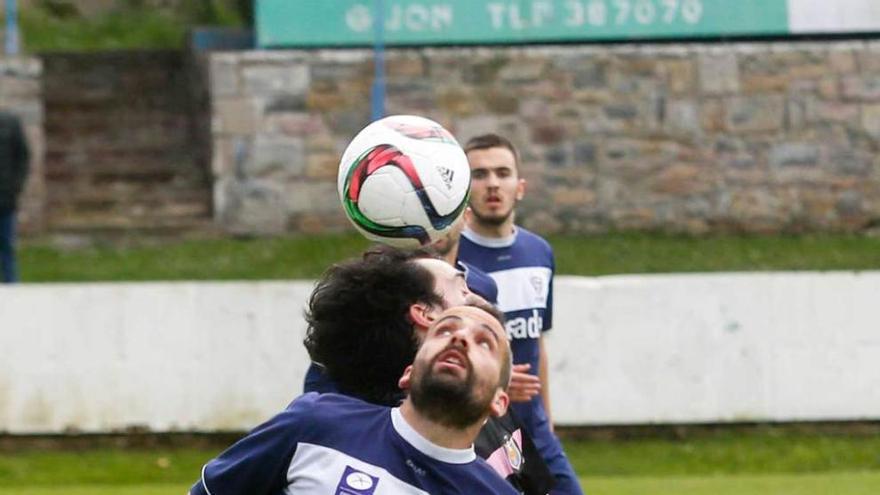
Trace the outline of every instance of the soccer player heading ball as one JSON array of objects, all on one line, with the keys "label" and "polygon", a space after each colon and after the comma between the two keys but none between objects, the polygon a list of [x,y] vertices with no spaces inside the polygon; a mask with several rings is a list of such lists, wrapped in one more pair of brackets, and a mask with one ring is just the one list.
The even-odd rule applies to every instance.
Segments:
[{"label": "soccer player heading ball", "polygon": [[508,404],[506,389],[511,374],[511,354],[504,328],[491,307],[456,306],[442,312],[429,329],[412,365],[406,368],[399,380],[400,388],[409,392],[401,407],[391,408],[372,404],[344,395],[309,393],[297,399],[283,412],[257,428],[204,467],[201,478],[190,491],[192,495],[224,494],[275,495],[283,493],[310,494],[366,494],[381,495],[404,494],[489,494],[512,495],[517,492],[474,453],[473,442],[487,417],[504,415]]}]

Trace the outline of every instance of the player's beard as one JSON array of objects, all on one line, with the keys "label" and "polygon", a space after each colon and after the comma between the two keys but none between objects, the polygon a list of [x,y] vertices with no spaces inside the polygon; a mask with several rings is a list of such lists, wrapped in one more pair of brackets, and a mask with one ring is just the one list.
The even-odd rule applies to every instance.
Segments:
[{"label": "player's beard", "polygon": [[475,376],[469,361],[466,366],[466,376],[464,380],[445,377],[432,371],[437,360],[443,353],[441,352],[419,372],[414,370],[414,379],[409,394],[410,399],[414,407],[422,414],[432,421],[448,427],[462,429],[471,426],[483,418],[490,409],[492,397],[480,397],[475,387]]},{"label": "player's beard", "polygon": [[478,209],[472,206],[471,212],[473,217],[477,223],[489,226],[498,227],[503,225],[514,214],[514,207],[512,206],[506,212],[492,215],[485,215],[479,212]]}]

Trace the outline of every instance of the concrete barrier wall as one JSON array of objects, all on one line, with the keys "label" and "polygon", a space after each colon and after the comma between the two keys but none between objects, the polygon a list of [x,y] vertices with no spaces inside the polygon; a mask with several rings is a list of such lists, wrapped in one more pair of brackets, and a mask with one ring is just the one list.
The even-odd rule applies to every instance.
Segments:
[{"label": "concrete barrier wall", "polygon": [[[593,278],[561,277],[557,280],[555,330],[548,336],[555,421],[562,425],[697,422],[880,419],[880,311],[880,272],[620,276]],[[247,429],[273,414],[299,394],[308,359],[301,343],[305,329],[301,313],[313,283],[301,282],[54,285],[0,286],[0,432],[33,433],[74,431],[97,432],[137,429],[160,431],[205,431]]]}]

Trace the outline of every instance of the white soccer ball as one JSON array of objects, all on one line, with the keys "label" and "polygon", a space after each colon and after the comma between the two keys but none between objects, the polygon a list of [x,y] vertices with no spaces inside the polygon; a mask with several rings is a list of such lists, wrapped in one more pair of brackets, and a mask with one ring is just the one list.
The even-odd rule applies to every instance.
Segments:
[{"label": "white soccer ball", "polygon": [[443,237],[466,208],[470,184],[470,169],[464,152],[451,133],[434,121],[418,116],[397,115],[387,117],[372,123],[357,134],[345,151],[340,162],[338,178],[338,191],[345,213],[354,226],[370,240],[400,247],[416,247],[429,244]]}]

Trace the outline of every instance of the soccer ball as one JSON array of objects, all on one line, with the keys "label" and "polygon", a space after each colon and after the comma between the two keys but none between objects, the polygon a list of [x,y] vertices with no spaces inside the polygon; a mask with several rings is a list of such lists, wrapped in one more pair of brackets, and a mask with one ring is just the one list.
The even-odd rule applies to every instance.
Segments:
[{"label": "soccer ball", "polygon": [[400,247],[416,247],[429,244],[443,237],[466,208],[470,184],[470,171],[466,156],[459,144],[449,132],[436,122],[417,116],[398,115],[387,117],[369,124],[354,137],[342,156],[338,176],[338,191],[346,215],[356,228],[370,240]]}]

